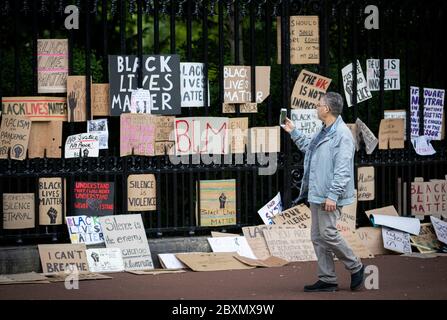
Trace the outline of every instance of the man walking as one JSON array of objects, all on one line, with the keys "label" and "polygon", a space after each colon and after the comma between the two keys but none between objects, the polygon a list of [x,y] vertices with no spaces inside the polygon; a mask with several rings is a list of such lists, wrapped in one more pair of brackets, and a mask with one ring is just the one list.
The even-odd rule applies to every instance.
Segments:
[{"label": "man walking", "polygon": [[305,155],[304,162],[304,174],[298,201],[307,199],[310,205],[312,216],[311,238],[318,261],[318,280],[315,284],[305,286],[303,290],[307,292],[330,291],[337,291],[338,287],[333,254],[340,260],[351,273],[351,290],[359,289],[363,283],[364,273],[364,267],[343,238],[339,233],[336,227],[336,221],[340,216],[342,207],[353,203],[355,199],[354,188],[354,156],[355,148],[352,134],[342,119],[343,100],[340,94],[333,92],[327,92],[317,105],[318,118],[324,122],[322,130],[313,137],[307,137],[296,128],[291,120],[287,118],[283,127],[290,134],[293,141]]}]

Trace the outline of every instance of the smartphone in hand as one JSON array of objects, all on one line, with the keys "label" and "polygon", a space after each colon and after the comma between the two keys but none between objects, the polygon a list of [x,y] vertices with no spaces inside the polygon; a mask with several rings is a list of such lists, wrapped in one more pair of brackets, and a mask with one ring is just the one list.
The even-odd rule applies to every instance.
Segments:
[{"label": "smartphone in hand", "polygon": [[287,109],[283,108],[280,111],[280,119],[279,123],[281,127],[284,127],[285,126],[285,122],[287,115]]}]

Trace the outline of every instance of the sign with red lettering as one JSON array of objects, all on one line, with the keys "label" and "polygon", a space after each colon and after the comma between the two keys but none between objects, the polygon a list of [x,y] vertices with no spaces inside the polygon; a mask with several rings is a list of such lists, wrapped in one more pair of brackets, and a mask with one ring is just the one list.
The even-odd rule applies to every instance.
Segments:
[{"label": "sign with red lettering", "polygon": [[175,151],[176,155],[203,154],[229,154],[229,119],[222,117],[196,117],[192,118],[175,118]]},{"label": "sign with red lettering", "polygon": [[300,73],[297,79],[292,92],[291,101],[291,108],[296,109],[315,109],[317,104],[321,98],[326,92],[330,85],[332,79],[324,77],[318,74],[303,69]]},{"label": "sign with red lettering", "polygon": [[67,103],[65,97],[53,97],[38,96],[34,97],[2,97],[2,114],[25,116],[32,121],[67,121]]},{"label": "sign with red lettering", "polygon": [[447,180],[435,180],[428,182],[419,181],[422,179],[415,178],[415,182],[411,182],[411,215],[426,215],[443,216],[447,217]]},{"label": "sign with red lettering", "polygon": [[37,39],[37,60],[38,82],[38,93],[66,93],[66,82],[68,74],[68,39]]},{"label": "sign with red lettering", "polygon": [[73,211],[74,215],[101,216],[112,215],[114,210],[114,182],[83,182],[79,181],[74,183],[73,194]]}]

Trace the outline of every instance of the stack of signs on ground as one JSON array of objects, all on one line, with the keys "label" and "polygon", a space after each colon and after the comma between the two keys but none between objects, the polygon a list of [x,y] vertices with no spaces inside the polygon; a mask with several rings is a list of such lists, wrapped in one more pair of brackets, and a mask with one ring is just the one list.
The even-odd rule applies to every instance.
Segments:
[{"label": "stack of signs on ground", "polygon": [[231,179],[229,180],[200,180],[199,196],[200,200],[200,212],[197,212],[197,221],[200,226],[213,226],[236,225],[236,179]]},{"label": "stack of signs on ground", "polygon": [[70,216],[66,217],[66,222],[72,244],[84,243],[87,245],[97,244],[104,243],[104,238],[100,223],[98,217],[94,216],[87,216],[84,215],[80,216]]},{"label": "stack of signs on ground", "polygon": [[235,270],[241,270],[250,269],[253,268],[243,263],[235,258],[236,253],[222,252],[217,253],[186,253],[176,254],[176,257],[184,264],[194,271],[212,271]]},{"label": "stack of signs on ground", "polygon": [[398,216],[398,215],[394,208],[390,209],[388,206],[388,209],[379,209],[368,211],[369,217],[374,226],[378,225],[382,226],[382,232],[384,247],[390,250],[402,253],[411,253],[410,234],[419,235],[420,231],[420,223],[419,219]]},{"label": "stack of signs on ground", "polygon": [[278,194],[270,201],[260,209],[258,211],[259,216],[260,216],[265,224],[270,225],[268,224],[273,224],[272,219],[275,215],[283,211],[282,203],[281,198],[280,192],[278,192]]},{"label": "stack of signs on ground", "polygon": [[447,224],[446,222],[432,216],[430,218],[437,237],[439,241],[445,244],[447,244]]},{"label": "stack of signs on ground", "polygon": [[143,222],[140,214],[128,214],[126,215],[120,215],[101,217],[99,219],[104,235],[105,242],[107,248],[121,248],[122,256],[124,263],[124,270],[135,270],[154,269],[150,250],[147,239]]},{"label": "stack of signs on ground", "polygon": [[431,215],[438,218],[442,216],[445,220],[447,217],[447,180],[435,179],[425,182],[424,183],[423,178],[414,178],[415,181],[411,183],[411,214],[423,219],[425,215]]},{"label": "stack of signs on ground", "polygon": [[176,256],[175,254],[171,253],[166,253],[162,254],[158,254],[159,261],[161,266],[166,269],[183,269],[188,267],[180,261]]},{"label": "stack of signs on ground", "polygon": [[422,223],[421,226],[421,230],[418,236],[411,235],[410,237],[411,245],[415,247],[421,253],[433,253],[441,248],[441,243],[437,239],[432,223]]},{"label": "stack of signs on ground", "polygon": [[87,259],[90,271],[93,272],[120,272],[124,271],[124,264],[121,251],[119,248],[93,248],[91,249],[87,249],[86,252]]},{"label": "stack of signs on ground", "polygon": [[235,237],[222,237],[208,238],[208,241],[211,247],[213,252],[234,252],[241,256],[246,257],[253,259],[256,259],[256,257],[253,253],[245,237],[239,236]]},{"label": "stack of signs on ground", "polygon": [[28,273],[8,274],[4,274],[0,275],[0,285],[11,284],[37,284],[50,283],[47,277],[42,274],[39,274],[34,272],[30,272]]}]

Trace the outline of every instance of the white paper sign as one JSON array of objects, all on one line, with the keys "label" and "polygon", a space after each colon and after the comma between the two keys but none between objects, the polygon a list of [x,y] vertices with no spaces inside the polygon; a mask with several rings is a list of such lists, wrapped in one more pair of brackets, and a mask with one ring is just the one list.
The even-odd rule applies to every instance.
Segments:
[{"label": "white paper sign", "polygon": [[166,254],[158,254],[158,257],[163,268],[170,269],[180,269],[187,268],[187,266],[182,263],[175,255],[175,254],[168,253]]},{"label": "white paper sign", "polygon": [[251,248],[248,243],[245,237],[240,236],[236,237],[226,237],[208,238],[208,241],[214,253],[215,252],[236,252],[241,256],[247,257],[252,259],[256,259],[256,257],[253,253]]},{"label": "white paper sign", "polygon": [[291,109],[291,119],[297,129],[302,132],[305,136],[310,137],[320,131],[323,125],[322,121],[318,119],[317,110],[315,109]]},{"label": "white paper sign", "polygon": [[68,136],[65,145],[65,158],[91,157],[99,157],[99,137],[97,134],[89,133],[82,133],[79,134]]},{"label": "white paper sign", "polygon": [[437,237],[439,241],[445,243],[443,244],[447,244],[447,223],[433,216],[430,216],[431,221]]},{"label": "white paper sign", "polygon": [[120,248],[96,248],[94,249],[87,249],[86,254],[90,272],[96,272],[100,273],[109,272],[120,272],[124,271],[124,265]]},{"label": "white paper sign", "polygon": [[88,120],[87,123],[87,132],[90,133],[97,134],[99,137],[99,149],[108,149],[108,128],[107,119],[98,119],[96,120]]},{"label": "white paper sign", "polygon": [[370,219],[374,226],[379,225],[388,227],[399,230],[416,235],[419,235],[420,231],[420,220],[416,218],[402,217],[398,216],[398,217],[394,216],[375,214],[371,214]]},{"label": "white paper sign", "polygon": [[100,217],[99,219],[104,235],[106,246],[108,248],[119,248],[121,249],[125,270],[138,270],[153,269],[153,263],[142,219],[140,214],[123,214],[117,215]]},{"label": "white paper sign", "polygon": [[[442,134],[442,127],[444,103],[445,90],[438,89],[424,88],[424,101],[423,105],[424,111],[424,135],[428,137],[432,140],[441,140]],[[411,137],[419,137],[419,88],[411,86],[410,89],[410,99],[411,121]]]},{"label": "white paper sign", "polygon": [[87,245],[95,244],[104,243],[104,238],[100,223],[97,216],[88,216],[82,215],[80,216],[66,216],[66,224],[69,232],[70,238],[72,244],[84,243]]},{"label": "white paper sign", "polygon": [[433,147],[430,142],[429,138],[425,136],[419,136],[419,137],[411,139],[413,147],[415,151],[418,155],[432,155],[436,153],[435,149]]},{"label": "white paper sign", "polygon": [[[400,90],[400,59],[384,59],[384,90]],[[380,59],[366,59],[367,71],[367,77],[368,89],[371,91],[380,91]]]},{"label": "white paper sign", "polygon": [[424,88],[424,135],[434,140],[441,140],[442,134],[442,130],[443,114],[444,104],[445,90],[438,89]]},{"label": "white paper sign", "polygon": [[140,89],[133,90],[131,94],[131,99],[130,112],[133,113],[142,113],[151,114],[151,111],[153,107],[150,91],[146,89],[138,88]]},{"label": "white paper sign", "polygon": [[278,194],[262,208],[258,210],[258,213],[262,219],[265,224],[269,225],[274,224],[271,218],[277,214],[283,211],[283,209],[280,192],[278,192]]},{"label": "white paper sign", "polygon": [[[357,104],[369,99],[372,97],[371,93],[367,87],[367,83],[365,78],[359,61],[357,59]],[[342,69],[343,84],[348,107],[352,107],[353,85],[353,69],[352,62]]]},{"label": "white paper sign", "polygon": [[[180,67],[181,93],[181,107],[202,107],[205,105],[204,92],[205,83],[204,68],[204,63],[199,63],[186,62],[180,63]],[[208,84],[208,105],[210,105],[210,92],[209,81]]]},{"label": "white paper sign", "polygon": [[383,243],[385,248],[396,252],[405,253],[411,253],[410,235],[404,232],[383,227],[382,230]]},{"label": "white paper sign", "polygon": [[360,139],[358,138],[360,138],[364,141],[365,145],[366,152],[367,154],[371,154],[374,150],[378,144],[378,140],[375,136],[373,132],[368,128],[364,122],[362,122],[358,117],[356,121],[357,128],[358,142]]}]

